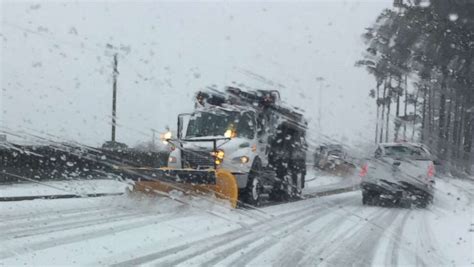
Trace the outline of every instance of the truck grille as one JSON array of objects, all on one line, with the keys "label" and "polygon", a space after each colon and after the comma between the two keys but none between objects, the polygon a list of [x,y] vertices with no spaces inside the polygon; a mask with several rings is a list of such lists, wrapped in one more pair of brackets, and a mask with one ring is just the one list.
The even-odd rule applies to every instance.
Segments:
[{"label": "truck grille", "polygon": [[188,151],[183,150],[182,153],[182,158],[183,168],[201,169],[205,169],[210,168],[214,166],[213,158],[210,151],[206,151],[186,150]]}]

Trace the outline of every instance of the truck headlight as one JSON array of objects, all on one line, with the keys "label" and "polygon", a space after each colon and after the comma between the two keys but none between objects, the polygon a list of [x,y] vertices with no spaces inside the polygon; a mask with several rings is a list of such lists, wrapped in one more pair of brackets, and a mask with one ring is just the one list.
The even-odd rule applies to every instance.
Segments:
[{"label": "truck headlight", "polygon": [[243,164],[248,163],[250,159],[248,159],[250,158],[246,156],[242,156],[241,158],[240,156],[240,162]]},{"label": "truck headlight", "polygon": [[221,161],[223,160],[225,156],[225,152],[222,150],[218,150],[211,153],[211,155],[215,157],[217,159]]},{"label": "truck headlight", "polygon": [[216,165],[218,165],[222,164],[223,161],[225,156],[225,152],[222,150],[218,150],[211,152],[211,154],[214,158],[214,161]]},{"label": "truck headlight", "polygon": [[232,162],[235,163],[245,164],[249,162],[250,160],[250,158],[246,156],[242,156],[240,157],[236,157],[232,159]]},{"label": "truck headlight", "polygon": [[218,150],[216,154],[216,157],[221,160],[224,159],[225,153],[223,150]]}]

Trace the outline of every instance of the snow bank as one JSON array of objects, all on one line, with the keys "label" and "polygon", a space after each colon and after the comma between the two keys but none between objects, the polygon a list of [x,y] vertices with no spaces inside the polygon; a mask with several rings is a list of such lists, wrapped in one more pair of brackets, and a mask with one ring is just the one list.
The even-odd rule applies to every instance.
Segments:
[{"label": "snow bank", "polygon": [[128,186],[126,183],[114,180],[109,180],[105,179],[103,180],[79,180],[57,181],[49,181],[38,183],[24,183],[16,184],[0,185],[0,197],[36,196],[39,195],[52,195],[75,194],[79,195],[88,194],[117,193],[123,193]]},{"label": "snow bank", "polygon": [[303,189],[303,194],[311,194],[334,190],[352,187],[357,187],[360,181],[357,177],[343,177],[327,174],[314,170],[308,170],[306,178],[306,183],[304,191]]}]

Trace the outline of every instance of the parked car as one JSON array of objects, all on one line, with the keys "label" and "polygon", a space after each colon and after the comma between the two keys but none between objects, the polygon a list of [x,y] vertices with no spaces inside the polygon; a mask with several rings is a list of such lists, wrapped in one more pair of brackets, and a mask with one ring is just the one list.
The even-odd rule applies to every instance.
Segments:
[{"label": "parked car", "polygon": [[325,144],[327,145],[322,145],[317,148],[314,154],[314,166],[319,169],[337,175],[342,176],[353,175],[354,171],[356,170],[356,166],[350,161],[352,161],[348,154],[341,144]]}]

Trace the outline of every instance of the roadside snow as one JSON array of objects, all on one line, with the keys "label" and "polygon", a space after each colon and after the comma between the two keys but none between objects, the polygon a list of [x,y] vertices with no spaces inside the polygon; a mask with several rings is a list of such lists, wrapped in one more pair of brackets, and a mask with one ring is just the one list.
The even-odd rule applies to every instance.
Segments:
[{"label": "roadside snow", "polygon": [[34,196],[43,195],[51,195],[74,194],[80,195],[85,194],[115,193],[123,193],[128,185],[122,182],[108,179],[102,180],[78,180],[56,181],[49,181],[41,182],[41,184],[33,183],[28,183],[10,184],[0,185],[0,197]]},{"label": "roadside snow", "polygon": [[346,180],[347,180],[347,178],[335,176],[326,175],[322,176],[319,176],[308,180],[306,186],[309,188],[324,186],[334,184],[338,184]]},{"label": "roadside snow", "polygon": [[329,174],[315,170],[308,170],[306,178],[306,184],[302,194],[311,194],[329,191],[337,189],[349,188],[352,187],[356,188],[360,181],[358,177],[343,177]]}]

